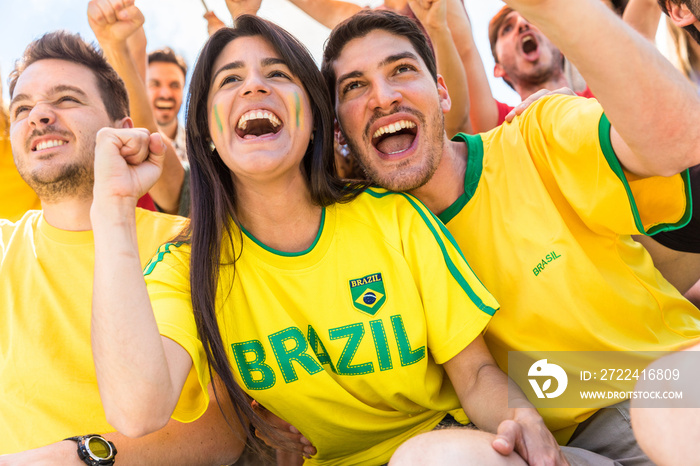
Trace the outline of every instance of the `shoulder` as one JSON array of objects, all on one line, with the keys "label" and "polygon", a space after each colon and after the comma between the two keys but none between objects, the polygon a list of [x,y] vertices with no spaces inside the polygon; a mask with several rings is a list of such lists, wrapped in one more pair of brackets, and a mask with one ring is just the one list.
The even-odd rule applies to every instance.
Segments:
[{"label": "shoulder", "polygon": [[137,230],[139,237],[152,233],[159,235],[171,235],[163,240],[166,241],[181,232],[189,224],[189,219],[180,216],[151,211],[139,208],[136,208],[136,220]]},{"label": "shoulder", "polygon": [[136,210],[136,224],[139,248],[144,256],[150,257],[159,246],[167,242],[173,241],[177,237],[184,231],[188,224],[189,220],[183,217],[145,210],[138,208]]},{"label": "shoulder", "polygon": [[393,217],[406,215],[410,216],[418,214],[423,215],[426,211],[429,212],[422,202],[415,197],[407,193],[390,191],[385,189],[373,186],[365,190],[352,201],[344,205],[341,209],[362,214],[371,214],[380,218],[389,216]]}]

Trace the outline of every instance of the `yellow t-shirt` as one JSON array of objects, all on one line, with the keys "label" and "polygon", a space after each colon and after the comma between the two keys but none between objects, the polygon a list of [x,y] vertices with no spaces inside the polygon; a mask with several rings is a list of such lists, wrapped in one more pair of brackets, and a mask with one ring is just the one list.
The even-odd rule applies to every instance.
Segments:
[{"label": "yellow t-shirt", "polygon": [[[630,235],[657,231],[686,223],[690,215],[688,175],[634,179],[624,173],[611,147],[609,123],[596,100],[558,96],[538,100],[518,119],[481,136],[456,135],[455,140],[465,141],[469,152],[464,195],[440,216],[462,249],[470,265],[503,307],[492,321],[484,338],[501,368],[508,370],[508,351],[661,351],[678,349],[700,338],[700,312],[680,295],[654,268],[651,258],[642,246],[630,239]],[[599,408],[616,402],[601,399],[590,409],[543,409],[539,411],[560,442],[566,442],[577,425]],[[572,375],[592,367],[584,362],[582,367],[565,367]]]},{"label": "yellow t-shirt", "polygon": [[[419,432],[432,429],[448,410],[460,407],[457,397],[441,365],[456,355],[482,332],[498,305],[471,271],[444,226],[414,197],[371,188],[352,202],[326,207],[317,239],[308,250],[294,254],[273,251],[244,232],[235,236],[235,252],[241,251],[234,277],[231,265],[221,267],[217,308],[222,335],[237,382],[257,401],[299,429],[319,451],[308,464],[382,464],[403,441]],[[189,290],[189,244],[166,244],[144,271],[160,332],[183,346],[191,355],[200,379],[200,397],[185,406],[182,397],[173,417],[184,422],[200,415],[206,403],[207,365],[195,326]]]},{"label": "yellow t-shirt", "polygon": [[18,221],[26,211],[41,209],[41,205],[38,197],[34,191],[28,186],[20,176],[14,164],[9,137],[3,134],[0,127],[0,219],[7,219],[13,222]]},{"label": "yellow t-shirt", "polygon": [[[31,211],[15,224],[0,219],[0,454],[13,453],[49,444],[71,436],[115,431],[106,421],[100,400],[92,357],[90,338],[91,303],[94,261],[93,235],[91,231],[72,232],[57,229],[48,224],[40,211]],[[184,219],[137,209],[137,227],[141,260],[144,265],[162,243],[173,238],[184,225]]]}]

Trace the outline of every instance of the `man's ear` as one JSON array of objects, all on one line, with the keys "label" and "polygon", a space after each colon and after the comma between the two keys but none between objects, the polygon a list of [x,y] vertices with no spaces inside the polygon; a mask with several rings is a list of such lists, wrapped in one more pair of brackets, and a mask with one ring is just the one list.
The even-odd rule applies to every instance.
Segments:
[{"label": "man's ear", "polygon": [[438,74],[437,79],[437,86],[438,94],[440,101],[440,106],[444,114],[447,114],[451,108],[451,99],[446,85],[443,77]]},{"label": "man's ear", "polygon": [[666,0],[666,5],[669,16],[674,25],[682,28],[693,24],[699,20],[688,8],[685,4],[677,4],[669,0]]},{"label": "man's ear", "polygon": [[115,128],[132,128],[134,127],[133,120],[129,117],[125,117],[122,119],[117,121],[115,125]]},{"label": "man's ear", "polygon": [[498,63],[497,62],[494,66],[494,71],[493,73],[496,78],[505,78],[507,75],[503,67],[503,66]]},{"label": "man's ear", "polygon": [[336,142],[340,145],[347,145],[347,141],[345,138],[341,128],[338,121],[336,117],[336,119],[334,119],[334,135]]}]

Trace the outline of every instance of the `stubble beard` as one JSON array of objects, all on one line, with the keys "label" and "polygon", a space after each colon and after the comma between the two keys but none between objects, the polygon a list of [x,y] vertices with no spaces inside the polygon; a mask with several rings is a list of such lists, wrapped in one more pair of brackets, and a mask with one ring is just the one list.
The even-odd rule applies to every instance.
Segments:
[{"label": "stubble beard", "polygon": [[[39,167],[33,170],[26,166],[21,156],[14,155],[14,162],[21,177],[32,189],[42,202],[55,203],[69,198],[78,199],[91,199],[94,182],[94,157],[87,159],[79,151],[81,159],[56,167]],[[95,147],[95,137],[86,143],[85,147]]]},{"label": "stubble beard", "polygon": [[[397,192],[406,192],[414,190],[423,186],[431,179],[437,168],[441,159],[444,145],[444,115],[440,112],[436,112],[428,125],[421,125],[427,130],[418,135],[428,139],[422,156],[418,154],[413,159],[406,159],[396,163],[390,171],[385,171],[371,163],[375,156],[372,149],[375,147],[364,136],[363,147],[370,147],[365,153],[358,144],[346,137],[348,147],[369,180],[380,187]],[[415,112],[410,112],[417,116],[421,122],[425,122],[423,115]],[[417,156],[418,162],[414,161]],[[371,120],[367,126],[371,125]],[[369,132],[365,131],[365,135]]]}]

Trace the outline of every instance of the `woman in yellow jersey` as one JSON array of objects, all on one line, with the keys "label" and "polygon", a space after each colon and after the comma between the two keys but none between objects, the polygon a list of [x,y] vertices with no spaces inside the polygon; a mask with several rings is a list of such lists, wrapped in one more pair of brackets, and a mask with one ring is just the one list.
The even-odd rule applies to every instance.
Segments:
[{"label": "woman in yellow jersey", "polygon": [[[92,339],[100,390],[108,421],[126,435],[141,435],[155,430],[172,417],[185,423],[199,417],[208,403],[206,387],[214,371],[235,404],[231,422],[249,423],[271,435],[271,428],[250,408],[251,397],[294,426],[317,448],[308,464],[384,464],[403,443],[400,453],[424,465],[428,460],[444,464],[446,456],[486,464],[517,464],[564,459],[535,409],[496,366],[480,336],[498,305],[475,277],[443,225],[414,197],[356,185],[346,186],[334,175],[331,102],[319,71],[305,48],[281,28],[254,16],[240,16],[234,29],[220,29],[205,46],[194,70],[189,100],[187,138],[192,180],[192,222],[182,241],[164,245],[143,272],[147,286],[133,257],[132,203],[154,178],[153,165],[159,162],[157,135],[129,138],[118,131],[103,132],[97,141],[95,197],[92,213],[96,252]],[[432,431],[451,411],[461,407],[482,432],[471,429]],[[415,116],[407,115],[392,125],[394,131],[413,130]],[[396,76],[411,69],[406,63],[397,66]],[[428,458],[411,453],[420,449]]]}]

